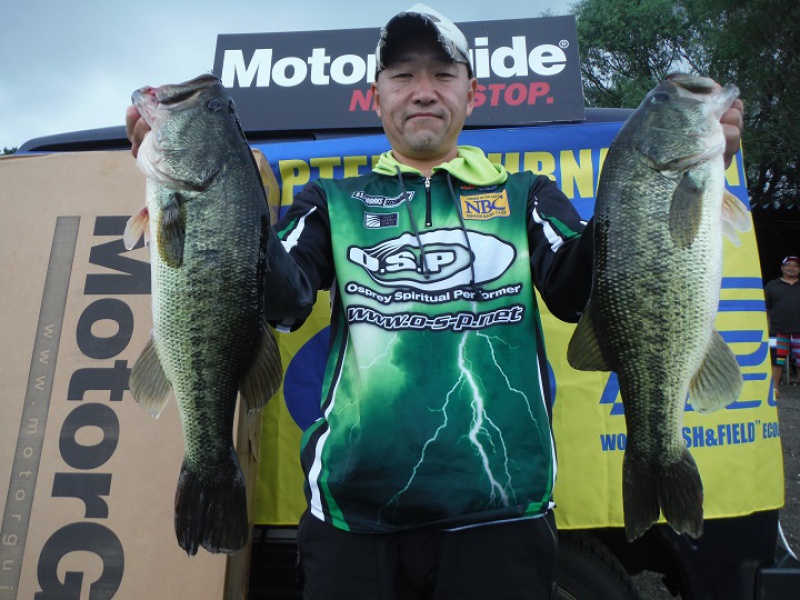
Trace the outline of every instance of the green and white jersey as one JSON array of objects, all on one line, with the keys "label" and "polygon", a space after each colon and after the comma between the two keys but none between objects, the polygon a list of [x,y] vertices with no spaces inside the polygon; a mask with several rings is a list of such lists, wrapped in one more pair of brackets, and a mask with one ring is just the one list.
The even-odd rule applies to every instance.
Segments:
[{"label": "green and white jersey", "polygon": [[[427,178],[384,155],[373,173],[359,178],[317,181],[316,205],[296,205],[281,225],[284,244],[318,287],[331,286],[333,301],[330,353],[326,368],[321,405],[324,416],[304,433],[302,454],[310,512],[340,528],[360,532],[387,531],[422,526],[452,528],[491,521],[537,516],[549,508],[556,472],[555,452],[549,424],[549,382],[532,276],[531,227],[551,249],[577,237],[580,221],[563,195],[574,230],[558,219],[537,225],[531,191],[542,183],[530,172],[511,175],[490,163],[478,150],[462,148],[459,157]],[[327,241],[314,244],[319,257],[302,248],[307,226],[317,230],[329,227]]]}]

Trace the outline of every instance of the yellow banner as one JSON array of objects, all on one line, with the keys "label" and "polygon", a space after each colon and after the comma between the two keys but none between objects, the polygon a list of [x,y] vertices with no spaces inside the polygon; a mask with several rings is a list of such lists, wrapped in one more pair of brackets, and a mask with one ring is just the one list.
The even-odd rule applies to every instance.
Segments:
[{"label": "yellow banner", "polygon": [[[783,503],[782,457],[777,412],[772,396],[766,320],[755,233],[752,228],[741,236],[740,247],[725,240],[723,277],[717,327],[740,361],[745,389],[736,403],[712,414],[701,415],[687,408],[682,429],[683,437],[698,465],[704,486],[706,518],[720,518],[779,508]],[[557,524],[564,529],[623,526],[621,492],[622,459],[627,440],[623,410],[615,374],[574,371],[566,362],[566,348],[575,326],[555,320],[540,301],[552,381],[555,392],[553,426],[558,452],[558,477],[555,492]],[[306,506],[298,452],[302,431],[319,414],[297,399],[315,393],[314,407],[318,405],[328,337],[329,297],[321,295],[310,319],[295,333],[278,335],[287,376],[282,389],[265,408],[255,522],[268,525],[295,525]],[[513,172],[509,157],[525,156],[525,167],[551,176],[582,213],[592,205],[597,178],[608,146],[620,123],[584,126],[573,129],[558,126],[509,132],[507,137],[492,131],[476,142]],[[304,156],[310,142],[276,156],[271,148],[264,149],[281,183],[283,209],[302,185],[315,176],[351,176],[365,172],[382,148],[355,140],[350,151],[337,140],[341,156],[326,155],[332,146],[323,146],[317,155]],[[726,174],[728,187],[742,199],[746,199],[740,154]],[[535,138],[535,152],[514,151],[513,144],[528,145]],[[531,157],[551,156],[552,160],[535,162]]]}]

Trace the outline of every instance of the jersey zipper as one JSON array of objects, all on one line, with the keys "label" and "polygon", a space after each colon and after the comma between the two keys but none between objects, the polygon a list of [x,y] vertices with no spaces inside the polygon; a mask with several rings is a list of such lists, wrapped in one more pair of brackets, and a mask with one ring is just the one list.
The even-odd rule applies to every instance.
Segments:
[{"label": "jersey zipper", "polygon": [[424,182],[426,193],[426,214],[425,223],[426,227],[431,227],[432,223],[431,192],[431,178],[426,176]]}]

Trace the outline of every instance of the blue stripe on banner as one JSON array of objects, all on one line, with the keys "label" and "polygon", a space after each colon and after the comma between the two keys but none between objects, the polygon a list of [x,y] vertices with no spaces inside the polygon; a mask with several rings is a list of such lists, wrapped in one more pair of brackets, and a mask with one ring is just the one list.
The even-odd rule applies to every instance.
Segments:
[{"label": "blue stripe on banner", "polygon": [[729,331],[720,331],[721,336],[726,343],[755,343],[762,342],[763,338],[763,332],[760,330],[731,330]]},{"label": "blue stripe on banner", "polygon": [[757,408],[761,406],[762,402],[761,400],[747,400],[743,401],[737,401],[727,406],[726,409],[731,410],[742,409]]},{"label": "blue stripe on banner", "polygon": [[738,288],[743,289],[761,289],[763,285],[762,279],[754,277],[723,277],[721,284],[721,288],[726,289],[734,289]]},{"label": "blue stripe on banner", "polygon": [[719,312],[765,312],[765,302],[762,300],[720,300],[719,305]]},{"label": "blue stripe on banner", "polygon": [[767,379],[767,373],[752,373],[750,374],[743,374],[743,381],[762,381]]}]

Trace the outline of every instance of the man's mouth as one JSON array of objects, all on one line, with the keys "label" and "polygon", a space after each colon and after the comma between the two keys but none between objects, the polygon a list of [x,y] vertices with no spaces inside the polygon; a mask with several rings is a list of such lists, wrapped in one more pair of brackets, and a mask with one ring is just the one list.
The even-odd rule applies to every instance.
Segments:
[{"label": "man's mouth", "polygon": [[433,118],[438,119],[443,118],[439,114],[428,112],[421,112],[419,113],[415,113],[408,116],[405,120],[411,120],[417,118]]}]

